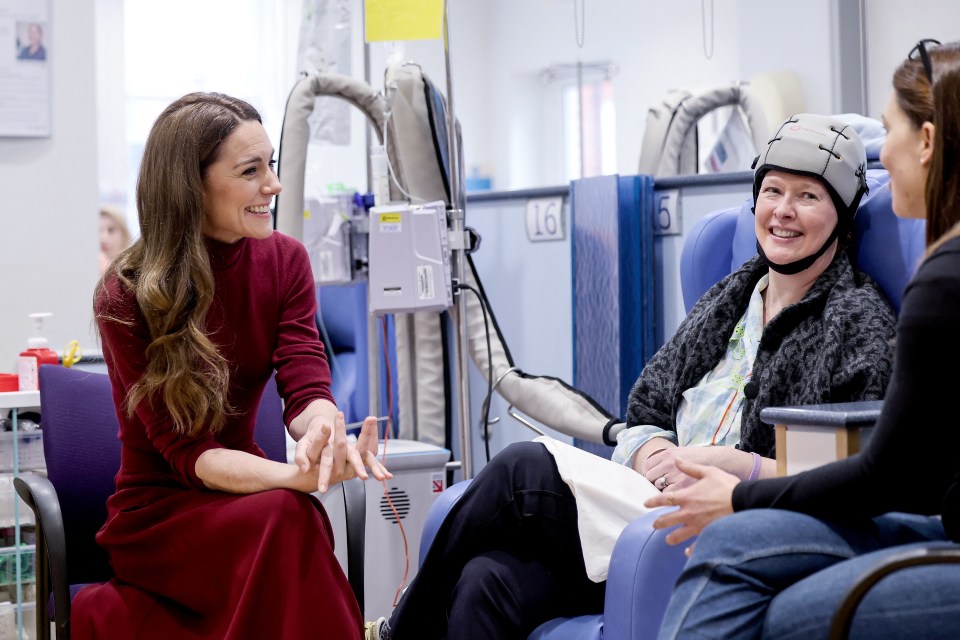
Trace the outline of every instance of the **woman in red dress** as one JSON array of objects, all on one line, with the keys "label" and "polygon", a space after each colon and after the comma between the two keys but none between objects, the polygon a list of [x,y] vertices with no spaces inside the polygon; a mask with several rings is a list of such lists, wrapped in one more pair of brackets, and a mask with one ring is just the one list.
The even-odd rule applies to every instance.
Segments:
[{"label": "woman in red dress", "polygon": [[[114,261],[96,289],[94,307],[120,425],[122,460],[106,521],[96,538],[109,554],[115,579],[80,591],[74,602],[71,630],[74,638],[194,639],[360,638],[362,623],[359,607],[334,554],[331,525],[314,493],[353,476],[391,477],[376,458],[376,421],[368,417],[355,444],[347,441],[344,419],[332,400],[328,364],[315,326],[316,296],[307,254],[300,242],[273,231],[270,202],[282,189],[274,169],[273,149],[256,110],[245,102],[217,93],[192,93],[174,102],[157,118],[146,144],[136,190],[141,237]],[[261,394],[273,370],[284,402],[284,421],[297,444],[295,465],[269,461],[253,440],[254,422]]]}]

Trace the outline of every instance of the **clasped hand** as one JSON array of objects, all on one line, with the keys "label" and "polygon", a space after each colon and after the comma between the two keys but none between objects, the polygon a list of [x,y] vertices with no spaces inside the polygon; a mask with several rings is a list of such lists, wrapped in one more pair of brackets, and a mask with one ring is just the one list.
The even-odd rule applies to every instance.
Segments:
[{"label": "clasped hand", "polygon": [[666,536],[666,543],[671,544],[680,544],[699,534],[708,523],[733,512],[732,503],[733,488],[739,483],[740,479],[718,467],[688,461],[685,457],[678,457],[675,462],[679,471],[689,477],[692,482],[683,488],[667,487],[663,492],[645,500],[644,505],[649,508],[672,506],[678,508],[658,517],[652,525],[656,530],[677,527]]},{"label": "clasped hand", "polygon": [[303,474],[317,471],[317,490],[323,493],[332,485],[358,476],[365,480],[369,477],[367,471],[368,466],[375,479],[383,480],[393,477],[377,457],[378,434],[376,418],[370,416],[365,419],[355,443],[348,438],[343,412],[337,412],[332,424],[327,416],[318,415],[313,417],[303,437],[298,441],[294,461]]},{"label": "clasped hand", "polygon": [[[721,468],[732,473],[736,467],[736,455],[743,455],[733,448],[716,446],[708,447],[677,447],[672,444],[653,453],[646,458],[641,465],[640,472],[661,491],[670,486],[675,491],[693,485],[696,480],[685,473],[677,466],[677,459],[682,457],[684,461]],[[665,478],[666,484],[659,480]]]}]

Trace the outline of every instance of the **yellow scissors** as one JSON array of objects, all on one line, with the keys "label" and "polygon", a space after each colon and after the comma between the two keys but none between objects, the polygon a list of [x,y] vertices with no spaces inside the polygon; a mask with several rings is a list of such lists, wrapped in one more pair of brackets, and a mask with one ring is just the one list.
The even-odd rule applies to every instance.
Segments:
[{"label": "yellow scissors", "polygon": [[63,366],[69,368],[76,364],[81,360],[82,354],[80,349],[78,340],[72,340],[67,345],[64,351],[62,361]]}]

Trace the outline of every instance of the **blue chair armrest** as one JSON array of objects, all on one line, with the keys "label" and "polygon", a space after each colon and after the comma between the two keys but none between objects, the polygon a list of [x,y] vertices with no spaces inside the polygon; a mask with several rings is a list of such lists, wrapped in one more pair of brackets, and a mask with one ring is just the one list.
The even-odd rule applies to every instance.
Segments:
[{"label": "blue chair armrest", "polygon": [[613,637],[604,634],[604,617],[598,614],[571,617],[565,617],[552,619],[540,625],[528,636],[527,640],[601,640]]},{"label": "blue chair armrest", "polygon": [[419,552],[419,562],[421,563],[433,541],[439,527],[449,511],[460,498],[472,480],[468,479],[452,485],[443,491],[437,498],[431,506],[426,517],[422,531]]},{"label": "blue chair armrest", "polygon": [[686,561],[685,550],[688,544],[672,546],[667,544],[664,539],[669,530],[654,530],[652,526],[655,519],[675,507],[652,510],[629,524],[618,539],[613,551],[605,592],[604,615],[588,615],[571,618],[557,618],[541,625],[529,636],[529,640],[599,640],[603,638],[629,638],[633,640],[656,639],[674,585]]},{"label": "blue chair armrest", "polygon": [[686,561],[685,549],[689,544],[669,545],[664,541],[669,530],[654,530],[652,524],[661,515],[674,507],[667,507],[653,510],[632,522],[621,534],[613,550],[607,582],[604,612],[604,638],[655,639],[674,585]]}]

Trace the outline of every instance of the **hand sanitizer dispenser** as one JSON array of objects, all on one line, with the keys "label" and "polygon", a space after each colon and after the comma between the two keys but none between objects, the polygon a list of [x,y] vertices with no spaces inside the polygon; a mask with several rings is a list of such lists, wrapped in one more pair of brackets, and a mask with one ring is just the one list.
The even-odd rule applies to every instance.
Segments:
[{"label": "hand sanitizer dispenser", "polygon": [[39,366],[45,364],[59,364],[59,356],[48,347],[48,341],[43,335],[43,322],[45,318],[52,316],[51,312],[29,314],[33,324],[34,335],[28,341],[28,348],[19,354],[19,391],[31,391],[38,390],[38,374]]}]

